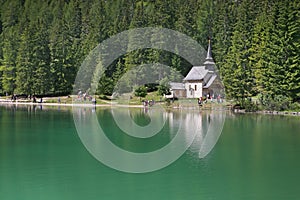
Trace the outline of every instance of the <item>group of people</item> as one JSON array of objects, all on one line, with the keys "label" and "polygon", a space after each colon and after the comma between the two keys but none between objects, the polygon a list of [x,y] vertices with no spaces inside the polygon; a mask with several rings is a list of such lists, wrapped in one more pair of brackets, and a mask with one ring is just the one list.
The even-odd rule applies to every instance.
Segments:
[{"label": "group of people", "polygon": [[89,100],[87,101],[92,101],[93,99],[91,95],[87,95],[89,94],[87,92],[83,93],[81,92],[83,91],[79,90],[77,96],[78,101],[83,101],[81,100],[85,101]]},{"label": "group of people", "polygon": [[155,102],[154,100],[143,100],[143,105],[145,106],[149,106],[147,105],[152,106],[156,103]]},{"label": "group of people", "polygon": [[13,94],[11,98],[11,101],[16,101],[17,99],[17,95]]},{"label": "group of people", "polygon": [[88,100],[89,101],[93,103],[95,106],[97,102],[96,100],[97,99],[88,94],[88,92],[83,93],[81,92],[83,91],[79,90],[77,95],[77,99],[78,101],[82,101],[83,100],[84,102]]},{"label": "group of people", "polygon": [[[38,102],[37,99],[35,95],[29,95],[27,96],[21,96],[21,98],[29,99],[32,100],[33,103],[42,103],[43,102],[43,98],[42,96]],[[17,102],[18,96],[15,94],[13,94],[11,98],[11,101],[15,102],[16,100]]]},{"label": "group of people", "polygon": [[[37,102],[36,96],[34,96],[32,97],[33,101],[32,99],[33,103],[37,103]],[[43,103],[43,97],[41,97],[39,102],[38,103]]]},{"label": "group of people", "polygon": [[[198,105],[203,105],[201,104],[206,103],[210,100],[212,102],[214,102],[215,97],[213,93],[212,97],[208,92],[208,94],[204,96],[204,99],[203,97],[199,97],[198,100]],[[217,97],[217,103],[222,103],[222,99],[220,93]]]}]

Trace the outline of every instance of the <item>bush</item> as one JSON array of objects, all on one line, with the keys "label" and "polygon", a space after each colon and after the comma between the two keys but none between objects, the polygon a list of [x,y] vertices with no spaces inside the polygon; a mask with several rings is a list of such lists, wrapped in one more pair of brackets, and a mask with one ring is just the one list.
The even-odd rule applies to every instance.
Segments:
[{"label": "bush", "polygon": [[136,97],[140,97],[140,101],[141,99],[141,97],[145,97],[147,94],[147,88],[144,86],[140,86],[136,88],[134,92],[134,94]]},{"label": "bush", "polygon": [[170,89],[170,87],[165,85],[160,85],[157,87],[158,91],[158,95],[162,96],[166,95],[170,95],[171,94]]},{"label": "bush", "polygon": [[245,110],[247,112],[254,112],[258,111],[258,105],[256,103],[252,102],[250,98],[246,100],[242,103],[242,106]]},{"label": "bush", "polygon": [[170,99],[166,98],[165,100],[166,102],[166,106],[170,106],[171,104],[171,103]]},{"label": "bush", "polygon": [[268,94],[264,94],[266,95],[259,95],[259,100],[263,107],[268,110],[276,110],[281,111],[289,109],[291,105],[291,100],[289,97],[282,95],[278,95],[272,96]]},{"label": "bush", "polygon": [[145,86],[147,89],[148,94],[150,92],[158,91],[157,90],[158,84],[154,83],[147,83],[149,84],[145,84]]},{"label": "bush", "polygon": [[292,103],[290,106],[290,110],[300,112],[300,103],[296,102]]}]

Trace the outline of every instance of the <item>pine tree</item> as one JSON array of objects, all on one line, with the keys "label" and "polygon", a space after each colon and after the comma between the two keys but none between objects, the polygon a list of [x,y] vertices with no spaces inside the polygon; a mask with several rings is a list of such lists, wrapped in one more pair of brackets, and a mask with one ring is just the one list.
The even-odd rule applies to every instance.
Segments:
[{"label": "pine tree", "polygon": [[35,35],[35,42],[33,50],[34,57],[34,61],[33,62],[36,67],[35,73],[36,79],[35,86],[36,90],[35,91],[39,94],[46,94],[50,92],[53,88],[52,80],[51,75],[51,70],[50,66],[51,58],[49,44],[49,39],[47,23],[46,21],[41,19],[42,20],[38,20],[37,25],[37,30],[38,30]]},{"label": "pine tree", "polygon": [[176,30],[189,36],[195,39],[198,32],[198,31],[196,28],[196,21],[195,16],[197,16],[196,14],[197,4],[196,0],[192,0],[187,3],[186,2],[182,2],[179,9],[177,9],[177,14],[176,18],[177,20],[174,25],[175,29]]},{"label": "pine tree", "polygon": [[[0,13],[0,93],[7,93],[45,94],[49,93],[62,94],[70,94],[76,74],[85,56],[101,42],[113,35],[129,29],[145,27],[160,27],[174,29],[195,39],[206,48],[208,35],[212,41],[212,51],[214,59],[221,73],[227,92],[227,97],[242,101],[246,98],[257,94],[268,95],[274,99],[283,96],[293,101],[298,101],[300,97],[300,75],[299,50],[300,44],[299,0],[292,1],[258,0],[240,0],[232,1],[216,0],[212,1],[206,0],[159,0],[155,1],[141,0],[117,0],[113,1],[99,0],[89,0],[85,1],[73,0],[41,1],[34,0],[18,1],[1,0]],[[179,48],[171,37],[162,38],[163,36],[149,33],[149,38],[136,37],[130,36],[127,41],[119,41],[128,46],[128,50],[133,50],[134,45],[140,46],[147,38],[153,43],[161,42],[157,49],[135,50],[117,59],[108,67],[100,81],[102,93],[109,94],[120,77],[129,70],[142,74],[133,81],[137,84],[150,77],[145,76],[146,71],[134,71],[135,66],[150,63],[160,63],[171,66],[185,75],[191,67],[191,63],[172,53],[161,50],[166,44],[174,46],[175,51]],[[158,80],[177,76],[175,71],[168,72],[162,71],[154,65],[151,69]]]},{"label": "pine tree", "polygon": [[12,94],[14,91],[16,87],[15,83],[16,75],[16,61],[17,55],[18,41],[18,37],[15,36],[16,28],[17,27],[12,27],[11,26],[10,31],[6,30],[6,34],[5,36],[3,35],[4,38],[2,47],[3,53],[2,65],[0,70],[2,73],[2,80],[1,80],[3,91],[8,92],[6,93]]},{"label": "pine tree", "polygon": [[52,23],[50,50],[51,50],[51,62],[52,80],[53,84],[54,92],[60,94],[69,94],[72,90],[72,86],[74,82],[77,71],[83,59],[83,53],[80,48],[81,46],[81,9],[78,1],[71,1],[67,4],[60,0],[60,3],[54,6],[55,13],[55,17]]},{"label": "pine tree", "polygon": [[116,1],[108,3],[109,2],[106,3],[105,12],[107,13],[105,23],[102,23],[107,26],[101,31],[106,33],[107,31],[108,35],[113,35],[119,33],[128,29],[129,27],[134,14],[135,6],[135,0],[116,0]]},{"label": "pine tree", "polygon": [[16,92],[20,94],[35,94],[36,91],[34,89],[35,78],[34,71],[36,70],[36,66],[34,65],[32,56],[31,52],[33,48],[33,36],[35,32],[31,27],[27,27],[21,35],[20,40],[20,45],[18,50],[17,61],[16,82]]},{"label": "pine tree", "polygon": [[232,42],[228,52],[225,58],[225,61],[221,68],[221,72],[228,97],[235,99],[243,103],[246,97],[252,97],[253,91],[254,75],[249,63],[249,60],[252,35],[252,23],[253,17],[251,12],[247,11],[252,6],[254,2],[244,1],[237,5],[237,22],[235,23],[234,30],[232,34]]},{"label": "pine tree", "polygon": [[221,1],[216,1],[214,7],[213,23],[212,32],[213,32],[212,39],[212,46],[213,46],[212,50],[216,64],[217,68],[222,68],[225,63],[226,65],[225,56],[228,54],[229,48],[231,45],[231,41],[233,30],[234,25],[236,22],[236,13],[235,4],[232,2],[219,0]]},{"label": "pine tree", "polygon": [[286,36],[286,42],[285,49],[287,58],[285,64],[287,68],[287,73],[286,77],[288,85],[287,90],[287,95],[295,101],[300,99],[300,2],[295,1],[291,2],[287,0],[285,5],[288,9],[287,10],[288,14],[286,20],[287,29]]},{"label": "pine tree", "polygon": [[[129,35],[128,44],[128,51],[131,51],[126,55],[124,59],[125,61],[125,66],[126,70],[124,71],[128,71],[135,67],[136,66],[145,63],[146,55],[144,50],[139,49],[141,43],[143,43],[143,39],[142,36],[138,35]],[[147,17],[146,17],[144,1],[139,1],[135,8],[133,17],[131,22],[129,28],[133,29],[134,28],[141,28],[146,26],[147,22]],[[136,50],[132,51],[132,50],[136,48],[139,48]]]},{"label": "pine tree", "polygon": [[110,27],[109,28],[108,24],[110,20],[107,16],[106,5],[105,1],[102,0],[98,1],[94,1],[90,6],[81,12],[85,13],[82,17],[82,27],[83,27],[81,36],[82,40],[81,45],[83,51],[83,55],[87,56],[86,55],[101,42],[108,37],[108,30]]},{"label": "pine tree", "polygon": [[54,4],[52,9],[53,11],[54,17],[52,21],[49,38],[50,36],[50,45],[51,61],[50,65],[51,69],[51,75],[52,79],[51,81],[53,84],[53,88],[54,92],[59,94],[68,92],[68,84],[65,78],[65,67],[66,51],[68,44],[69,40],[67,38],[66,28],[64,24],[64,15],[63,17],[64,9],[64,2],[62,1],[57,2],[59,3]]},{"label": "pine tree", "polygon": [[0,5],[4,6],[0,9],[0,39],[0,48],[1,46],[0,53],[0,66],[1,82],[0,84],[4,92],[11,94],[13,93],[16,87],[15,83],[16,75],[16,65],[17,51],[19,43],[19,38],[17,33],[19,32],[19,25],[21,9],[21,3],[17,1],[6,1]]},{"label": "pine tree", "polygon": [[[214,7],[214,1],[208,0],[204,0],[206,1],[201,1],[199,2],[196,20],[197,29],[199,33],[199,35],[197,38],[203,46],[207,47],[207,37],[208,37],[212,38],[213,18],[214,13],[213,12],[215,8]],[[218,17],[220,14],[221,13],[218,13]]]},{"label": "pine tree", "polygon": [[[2,79],[3,75],[2,70],[1,71],[2,67],[3,55],[3,51],[1,47],[0,50],[0,94],[3,93]],[[2,16],[0,11],[0,47],[3,46],[2,31]]]},{"label": "pine tree", "polygon": [[274,3],[267,0],[261,2],[260,7],[258,7],[260,10],[259,14],[254,23],[253,36],[250,52],[250,61],[249,63],[254,73],[255,79],[255,93],[264,94],[268,93],[266,90],[266,85],[268,81],[269,77],[267,75],[268,67],[272,60],[271,56],[272,54],[272,43],[273,43],[271,35],[275,28],[274,23],[275,12],[274,11]]},{"label": "pine tree", "polygon": [[297,47],[297,41],[299,37],[299,22],[297,23],[297,12],[299,14],[299,10],[294,10],[296,5],[292,4],[288,1],[274,2],[274,18],[273,23],[274,27],[271,31],[271,36],[268,42],[268,48],[265,52],[267,53],[268,58],[266,63],[267,67],[265,71],[264,80],[265,89],[262,93],[269,95],[273,99],[280,95],[286,97],[296,100],[298,98],[299,90],[299,58],[298,60],[299,51]]},{"label": "pine tree", "polygon": [[65,7],[64,14],[65,25],[67,30],[67,39],[65,40],[69,40],[69,44],[66,48],[65,63],[65,75],[66,81],[68,85],[67,91],[69,92],[72,90],[72,86],[74,83],[77,71],[81,64],[84,58],[84,55],[81,48],[81,44],[82,40],[81,36],[82,32],[82,12],[79,0],[71,0],[68,5],[68,6]]}]

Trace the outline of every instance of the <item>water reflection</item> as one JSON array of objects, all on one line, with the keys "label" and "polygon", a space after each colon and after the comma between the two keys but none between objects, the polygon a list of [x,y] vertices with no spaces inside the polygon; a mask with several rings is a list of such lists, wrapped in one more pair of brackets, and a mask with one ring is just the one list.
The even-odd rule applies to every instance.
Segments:
[{"label": "water reflection", "polygon": [[[34,199],[42,196],[48,199],[133,199],[193,199],[297,199],[300,195],[298,187],[300,178],[300,162],[299,158],[300,150],[299,118],[295,117],[262,115],[235,115],[227,116],[223,135],[211,153],[204,160],[198,157],[201,141],[206,140],[208,127],[214,119],[214,115],[219,118],[218,113],[204,112],[193,112],[194,117],[201,124],[202,134],[198,133],[193,143],[185,154],[177,161],[168,167],[156,172],[142,175],[120,173],[97,162],[88,153],[77,136],[72,117],[69,112],[57,112],[58,107],[43,106],[43,112],[38,109],[33,113],[33,107],[17,107],[18,112],[10,112],[16,107],[0,107],[0,199]],[[121,145],[133,147],[135,142],[142,144],[139,148],[151,151],[166,145],[173,139],[178,129],[170,124],[179,124],[181,119],[184,123],[192,117],[182,117],[179,111],[162,112],[166,121],[164,129],[152,138],[144,139],[137,139],[121,132],[111,120],[112,116],[110,109],[104,109],[96,107],[97,109],[82,109],[86,116],[88,112],[97,114],[98,123],[107,125],[107,137],[112,136],[122,141]],[[144,111],[141,109],[131,109],[132,115]],[[119,160],[126,164],[128,159],[124,157]],[[189,134],[185,133],[185,138],[180,142],[188,140]],[[153,149],[148,149],[147,143],[152,143]],[[61,110],[70,109],[62,106]],[[162,146],[153,145],[161,142]],[[145,162],[147,166],[152,160]]]},{"label": "water reflection", "polygon": [[[105,144],[113,144],[126,151],[130,151],[134,153],[163,152],[162,155],[157,157],[158,161],[164,160],[163,156],[169,157],[169,155],[164,149],[170,151],[172,155],[168,162],[174,161],[176,156],[181,156],[188,148],[192,152],[199,155],[199,158],[203,158],[212,150],[221,134],[226,115],[225,111],[203,111],[191,110],[187,111],[181,110],[176,110],[168,111],[160,109],[152,108],[146,110],[143,108],[103,108],[89,107],[75,107],[73,110],[73,115],[78,133],[81,139],[85,137],[85,146],[89,146],[89,142],[93,144],[93,150],[102,151],[108,151],[102,143],[107,139],[112,140]],[[71,111],[72,107],[68,107],[35,105],[4,104],[1,107],[14,113],[17,111],[26,111],[28,115],[36,114],[42,112],[50,110],[65,111],[63,110]],[[99,137],[101,130],[104,134],[105,138]],[[98,146],[101,146],[100,150]]]},{"label": "water reflection", "polygon": [[55,106],[43,104],[25,104],[19,103],[21,104],[10,103],[12,104],[0,104],[0,107],[3,109],[7,109],[5,110],[14,112],[19,111],[27,111],[28,114],[33,113],[34,113],[42,111],[49,111],[47,110],[56,111],[71,111],[72,108],[69,106],[59,106],[61,105]]},{"label": "water reflection", "polygon": [[37,104],[28,105],[18,104],[4,104],[0,105],[1,107],[14,112],[18,110],[23,111],[28,111],[26,112],[30,113],[40,110],[42,111],[43,109],[43,105],[41,104],[37,105]]},{"label": "water reflection", "polygon": [[[139,152],[146,152],[158,150],[171,143],[175,137],[179,132],[180,140],[176,143],[180,150],[188,147],[191,152],[198,154],[200,158],[205,157],[214,147],[222,131],[223,125],[227,114],[223,111],[206,111],[188,110],[190,111],[176,110],[169,111],[152,108],[148,109],[142,108],[133,108],[129,109],[119,108],[103,108],[89,107],[75,107],[76,113],[74,116],[77,121],[82,121],[87,124],[89,124],[87,121],[91,120],[91,116],[95,115],[97,124],[100,124],[106,135],[113,143],[128,151]],[[50,110],[65,111],[71,111],[72,107],[60,106],[33,105],[11,104],[4,104],[0,107],[9,111],[13,114],[17,111],[26,111],[28,115],[36,114],[41,112]],[[135,138],[141,138],[140,140]],[[177,148],[175,145],[173,148]]]},{"label": "water reflection", "polygon": [[[199,152],[199,157],[203,158],[213,149],[222,131],[225,118],[225,113],[214,111],[209,112],[189,111],[167,111],[159,109],[151,109],[147,110],[122,108],[105,109],[100,112],[107,112],[104,115],[98,114],[91,108],[87,108],[73,107],[73,115],[78,134],[85,146],[96,159],[109,166],[115,169],[128,172],[137,173],[147,172],[157,170],[170,164],[180,157],[190,146],[193,151]],[[133,141],[137,141],[136,138],[145,139],[149,142],[145,146],[151,146],[156,148],[148,152],[144,152],[139,149],[132,151],[124,145],[131,146],[135,145]],[[121,141],[122,145],[118,145],[109,139],[109,134],[119,134],[122,139],[122,134],[129,135]],[[157,143],[164,141],[164,146],[157,147]],[[143,125],[137,123],[137,121],[143,121]],[[105,121],[109,123],[102,123]]]}]

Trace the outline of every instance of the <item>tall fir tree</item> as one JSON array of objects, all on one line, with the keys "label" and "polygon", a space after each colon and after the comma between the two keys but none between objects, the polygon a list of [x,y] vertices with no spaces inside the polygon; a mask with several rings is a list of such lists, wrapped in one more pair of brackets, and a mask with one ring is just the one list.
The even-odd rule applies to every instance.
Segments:
[{"label": "tall fir tree", "polygon": [[48,32],[47,21],[43,19],[41,19],[37,21],[37,30],[38,30],[35,34],[35,41],[33,51],[34,56],[34,60],[33,62],[36,67],[35,75],[36,77],[36,81],[34,84],[36,89],[36,93],[41,94],[48,94],[53,88],[53,84],[51,76],[51,70],[50,65],[51,61],[51,57],[49,45],[49,36]]},{"label": "tall fir tree", "polygon": [[[272,96],[282,95],[296,102],[300,97],[299,48],[299,1],[251,0],[226,1],[222,0],[193,0],[189,1],[179,0],[159,0],[155,1],[139,0],[126,0],[104,1],[88,0],[83,2],[78,0],[39,1],[35,0],[17,1],[2,0],[0,10],[0,85],[2,92],[67,94],[71,92],[74,81],[78,68],[86,55],[99,43],[113,35],[128,29],[146,27],[161,27],[173,29],[184,33],[200,42],[205,48],[207,44],[207,36],[211,36],[212,42],[212,52],[225,84],[227,97],[241,100],[260,93]],[[108,94],[118,78],[137,65],[148,63],[160,63],[173,66],[184,75],[189,71],[191,66],[187,61],[171,53],[155,49],[133,51],[114,61],[105,72],[106,76],[99,82],[107,89],[104,93]],[[152,34],[150,42],[166,41],[160,45],[173,44],[170,38],[163,38],[159,35]],[[129,45],[137,45],[144,40],[140,36],[129,38]],[[163,78],[164,74],[158,71],[158,76]],[[174,46],[175,52],[178,47]]]},{"label": "tall fir tree", "polygon": [[[3,44],[2,33],[2,19],[1,10],[0,13],[0,46],[4,45]],[[2,70],[0,69],[0,94],[3,93],[2,79],[3,75]],[[2,68],[3,56],[3,51],[1,47],[0,50],[0,67],[1,69]]]},{"label": "tall fir tree", "polygon": [[1,15],[0,13],[1,21],[1,32],[0,37],[1,43],[0,48],[1,46],[1,59],[0,64],[1,84],[3,92],[10,94],[12,94],[16,87],[15,80],[16,82],[16,62],[17,54],[19,43],[19,37],[17,33],[19,32],[20,26],[19,24],[22,11],[22,7],[21,2],[17,1],[6,1],[1,5],[4,7],[0,8]]},{"label": "tall fir tree", "polygon": [[231,40],[231,45],[227,54],[225,57],[225,61],[221,68],[221,72],[228,97],[235,99],[243,103],[246,97],[251,97],[253,93],[254,79],[253,71],[250,66],[249,62],[250,50],[252,39],[252,27],[253,21],[255,14],[250,12],[248,9],[255,6],[253,1],[243,1],[240,3],[236,2],[237,10],[237,20],[235,24],[234,29]]},{"label": "tall fir tree", "polygon": [[[259,94],[264,94],[268,93],[267,91],[266,84],[269,78],[267,75],[269,64],[273,59],[271,58],[272,52],[272,45],[274,45],[272,39],[272,33],[275,29],[274,23],[275,13],[274,7],[275,9],[274,3],[267,0],[263,0],[265,1],[261,1],[260,5],[258,8],[260,13],[255,20],[254,24],[253,33],[253,37],[250,52],[249,62],[250,66],[254,73],[255,78],[255,82],[254,91]],[[274,53],[273,56],[277,56]]]},{"label": "tall fir tree", "polygon": [[213,46],[212,50],[217,67],[219,68],[223,67],[224,64],[226,64],[225,56],[228,54],[229,48],[231,45],[231,41],[234,25],[236,22],[236,17],[237,19],[235,5],[233,2],[229,1],[217,0],[214,5],[214,9],[212,33],[213,33],[212,38],[212,46]]},{"label": "tall fir tree", "polygon": [[287,88],[287,95],[294,101],[300,100],[300,1],[286,1],[284,6],[288,8],[286,12],[288,13],[286,20],[287,29],[285,41],[285,45],[286,59],[285,64],[287,67],[287,72],[286,77],[288,85]]},{"label": "tall fir tree", "polygon": [[11,94],[13,93],[16,87],[15,83],[16,79],[16,62],[18,47],[19,43],[18,38],[15,34],[16,30],[17,32],[17,27],[10,27],[10,31],[6,30],[5,35],[2,35],[3,39],[2,44],[3,58],[2,58],[0,70],[2,74],[1,82],[3,91],[6,93]]},{"label": "tall fir tree", "polygon": [[27,27],[23,32],[20,37],[20,44],[18,50],[17,60],[16,83],[16,92],[20,94],[35,94],[34,84],[36,80],[35,79],[35,75],[34,73],[36,69],[36,67],[33,62],[32,52],[34,41],[33,43],[34,39],[33,36],[35,32],[32,27]]}]

